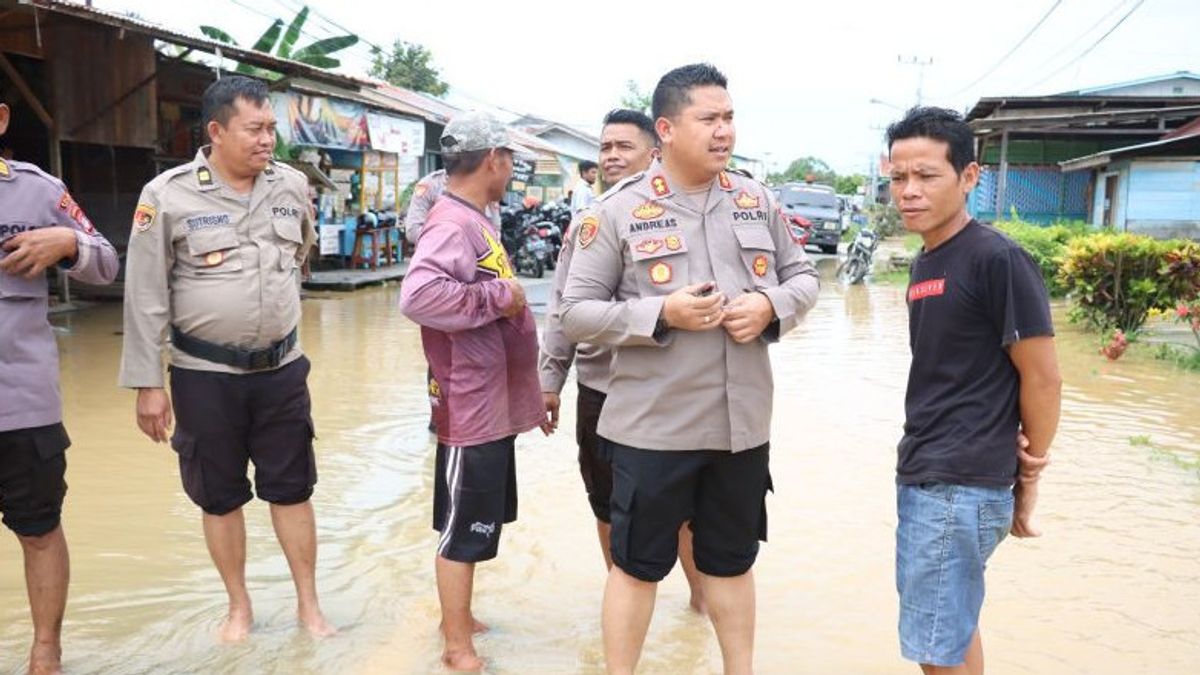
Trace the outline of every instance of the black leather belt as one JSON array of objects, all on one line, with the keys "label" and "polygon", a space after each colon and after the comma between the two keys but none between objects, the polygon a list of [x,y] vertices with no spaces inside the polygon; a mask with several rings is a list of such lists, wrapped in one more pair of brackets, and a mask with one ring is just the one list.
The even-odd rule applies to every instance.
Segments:
[{"label": "black leather belt", "polygon": [[216,344],[187,335],[172,325],[171,330],[173,344],[181,351],[193,357],[246,370],[256,371],[276,368],[295,345],[297,341],[297,329],[293,328],[284,338],[263,349],[250,350]]}]

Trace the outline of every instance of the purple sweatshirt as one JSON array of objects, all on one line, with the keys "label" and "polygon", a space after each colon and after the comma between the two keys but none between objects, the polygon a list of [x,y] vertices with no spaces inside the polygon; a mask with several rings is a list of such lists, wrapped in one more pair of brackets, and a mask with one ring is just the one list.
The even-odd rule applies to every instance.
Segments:
[{"label": "purple sweatshirt", "polygon": [[546,418],[537,371],[538,347],[535,321],[528,308],[514,318],[503,318],[502,311],[512,299],[508,280],[514,274],[495,227],[485,214],[452,194],[443,195],[429,213],[402,286],[400,309],[405,316],[422,326],[423,347],[435,379],[429,390],[440,443],[452,446],[479,445],[534,429]]},{"label": "purple sweatshirt", "polygon": [[[44,275],[28,279],[0,272],[0,432],[50,425],[62,421],[57,346],[48,318],[48,285]],[[30,164],[0,159],[0,243],[26,231],[58,226],[72,229],[75,233],[78,251],[75,261],[63,261],[69,277],[93,284],[108,284],[115,278],[119,265],[117,254],[107,240],[98,233],[60,181]],[[0,261],[8,255],[0,247]]]}]

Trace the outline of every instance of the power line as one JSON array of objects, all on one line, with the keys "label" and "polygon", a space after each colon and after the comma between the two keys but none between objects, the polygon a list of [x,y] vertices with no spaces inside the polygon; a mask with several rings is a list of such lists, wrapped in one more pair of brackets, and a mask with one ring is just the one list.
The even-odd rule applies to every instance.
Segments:
[{"label": "power line", "polygon": [[1056,76],[1084,58],[1088,55],[1123,24],[1138,8],[1144,4],[1145,0],[1137,0],[1137,2],[1107,31],[1091,45],[1076,57],[1048,75],[1035,83],[1022,90],[1026,91],[1037,87]]},{"label": "power line", "polygon": [[1046,21],[1062,3],[1063,0],[1055,0],[1054,4],[1048,9],[1031,29],[1006,53],[994,64],[990,68],[977,78],[959,90],[950,95],[951,99],[969,90],[977,84],[993,73],[1025,43]]},{"label": "power line", "polygon": [[[273,22],[277,20],[283,21],[278,17],[272,16],[256,8],[246,4],[240,0],[227,0],[233,4],[257,15],[268,19]],[[302,28],[300,34],[314,41],[325,39],[324,37],[315,35]],[[354,56],[363,62],[369,63],[364,56],[354,54],[351,50],[346,53]],[[286,30],[287,22],[284,22],[284,30]],[[310,16],[313,11],[310,10]]]}]

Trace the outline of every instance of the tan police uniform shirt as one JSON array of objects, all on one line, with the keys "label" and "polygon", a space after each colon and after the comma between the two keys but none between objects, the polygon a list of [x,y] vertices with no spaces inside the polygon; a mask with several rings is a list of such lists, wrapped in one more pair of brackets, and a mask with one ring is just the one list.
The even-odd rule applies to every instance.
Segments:
[{"label": "tan police uniform shirt", "polygon": [[[263,349],[287,336],[301,318],[298,271],[316,237],[305,175],[290,167],[273,161],[256,179],[250,195],[241,195],[224,184],[208,162],[206,146],[191,162],[160,174],[143,189],[135,215],[127,255],[124,318],[124,341],[119,383],[128,388],[163,387],[161,350],[171,324],[187,335],[217,344],[248,349]],[[169,362],[179,368],[232,373],[248,372],[188,355],[172,347]],[[282,360],[281,366],[301,357],[299,343]]]},{"label": "tan police uniform shirt", "polygon": [[[702,214],[677,194],[660,162],[619,184],[577,218],[578,242],[562,299],[564,331],[570,340],[616,346],[608,397],[599,422],[599,435],[626,446],[656,450],[748,450],[768,442],[774,389],[767,345],[795,327],[816,301],[819,285],[817,272],[780,217],[763,185],[741,176],[722,172],[712,185]],[[771,302],[777,319],[760,338],[747,344],[736,344],[723,327],[697,332],[676,329],[656,330],[666,295],[688,284],[711,281],[731,300],[746,292],[762,292]]]}]

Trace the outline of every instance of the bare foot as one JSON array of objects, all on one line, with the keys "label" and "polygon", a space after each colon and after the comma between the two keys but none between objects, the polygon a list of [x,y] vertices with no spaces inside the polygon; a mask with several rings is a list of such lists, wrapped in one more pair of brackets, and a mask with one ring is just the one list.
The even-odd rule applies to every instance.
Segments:
[{"label": "bare foot", "polygon": [[473,647],[469,646],[464,649],[445,649],[442,656],[442,661],[446,668],[455,672],[477,672],[483,669],[484,664],[483,660],[478,657]]},{"label": "bare foot", "polygon": [[31,649],[29,667],[28,671],[29,675],[61,675],[63,671],[61,667],[61,648],[57,645],[44,645],[35,643]]},{"label": "bare foot", "polygon": [[298,619],[300,623],[313,637],[322,638],[329,637],[337,634],[338,630],[326,620],[319,608],[306,608],[298,610]]},{"label": "bare foot", "polygon": [[[490,627],[472,616],[472,632],[475,634],[482,634],[489,631]],[[444,622],[439,625],[439,631],[445,637],[445,631]]]},{"label": "bare foot", "polygon": [[252,612],[249,608],[243,609],[235,609],[231,608],[218,629],[218,639],[224,643],[235,643],[245,641],[249,635],[253,620]]}]

